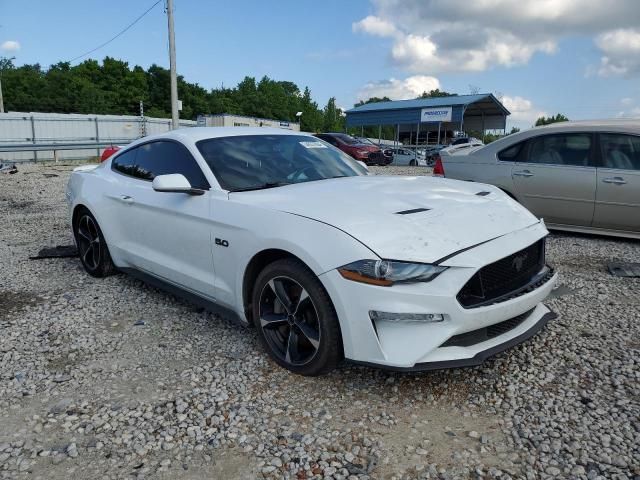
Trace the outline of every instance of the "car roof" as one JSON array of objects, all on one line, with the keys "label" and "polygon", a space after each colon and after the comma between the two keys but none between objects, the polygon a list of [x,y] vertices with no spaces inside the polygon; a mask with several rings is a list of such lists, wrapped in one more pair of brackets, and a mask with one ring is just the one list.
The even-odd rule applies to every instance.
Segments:
[{"label": "car roof", "polygon": [[640,130],[640,119],[605,119],[601,120],[586,120],[574,121],[558,122],[547,125],[534,127],[528,130],[524,130],[523,132],[533,131],[532,132],[561,130],[586,129],[600,130],[609,128],[622,129]]},{"label": "car roof", "polygon": [[158,134],[142,137],[129,145],[134,145],[152,140],[170,139],[195,142],[206,139],[226,137],[254,135],[290,135],[311,136],[310,133],[277,128],[263,127],[186,127]]}]

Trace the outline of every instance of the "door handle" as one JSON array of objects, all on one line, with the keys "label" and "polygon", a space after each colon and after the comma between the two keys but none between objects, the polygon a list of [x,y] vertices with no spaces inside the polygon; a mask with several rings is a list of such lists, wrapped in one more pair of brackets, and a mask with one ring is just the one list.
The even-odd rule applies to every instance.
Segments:
[{"label": "door handle", "polygon": [[121,195],[117,198],[120,198],[118,199],[124,203],[129,204],[130,204],[134,203],[134,199],[130,196],[126,195]]},{"label": "door handle", "polygon": [[515,176],[530,177],[535,175],[528,170],[521,170],[523,171],[519,171],[513,172],[513,175]]},{"label": "door handle", "polygon": [[610,177],[608,178],[604,178],[603,181],[605,183],[612,183],[618,185],[622,185],[628,183],[621,177]]}]

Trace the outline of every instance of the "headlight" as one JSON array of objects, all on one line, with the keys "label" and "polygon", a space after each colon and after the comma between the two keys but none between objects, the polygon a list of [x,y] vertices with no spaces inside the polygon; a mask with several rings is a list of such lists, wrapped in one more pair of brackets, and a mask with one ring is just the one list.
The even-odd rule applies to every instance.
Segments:
[{"label": "headlight", "polygon": [[427,264],[403,262],[386,260],[361,260],[346,265],[338,269],[339,273],[345,278],[351,280],[381,286],[390,286],[396,283],[407,283],[428,282],[432,280],[445,270],[447,267]]}]

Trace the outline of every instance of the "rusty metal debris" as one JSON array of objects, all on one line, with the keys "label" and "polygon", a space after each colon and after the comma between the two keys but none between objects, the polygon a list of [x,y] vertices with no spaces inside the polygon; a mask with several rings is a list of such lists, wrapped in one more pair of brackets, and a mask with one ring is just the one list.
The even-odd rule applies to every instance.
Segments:
[{"label": "rusty metal debris", "polygon": [[32,260],[40,259],[57,258],[63,258],[74,257],[78,256],[78,252],[75,245],[67,245],[65,246],[58,246],[50,248],[44,248],[39,251],[38,255],[29,257]]}]

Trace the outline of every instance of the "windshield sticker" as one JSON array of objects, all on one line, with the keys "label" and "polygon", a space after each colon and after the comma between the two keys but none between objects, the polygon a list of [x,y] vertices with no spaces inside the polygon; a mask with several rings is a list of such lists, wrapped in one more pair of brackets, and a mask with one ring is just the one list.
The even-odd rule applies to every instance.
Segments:
[{"label": "windshield sticker", "polygon": [[302,141],[304,142],[299,142],[302,146],[308,149],[327,148],[327,146],[320,142],[314,141]]}]

